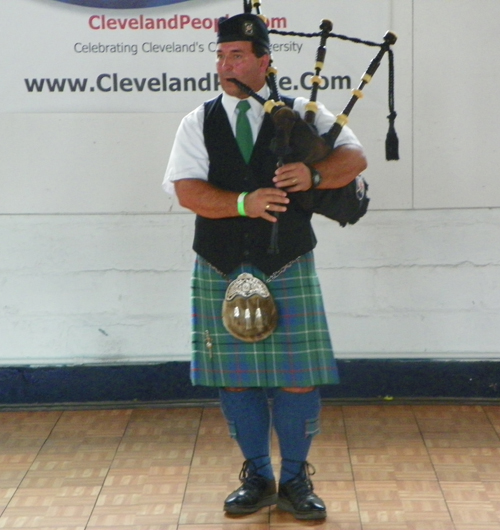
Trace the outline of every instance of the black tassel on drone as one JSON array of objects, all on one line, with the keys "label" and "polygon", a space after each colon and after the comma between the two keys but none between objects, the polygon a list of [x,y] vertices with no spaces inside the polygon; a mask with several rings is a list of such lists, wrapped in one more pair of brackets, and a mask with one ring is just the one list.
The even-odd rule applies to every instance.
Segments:
[{"label": "black tassel on drone", "polygon": [[399,160],[399,141],[394,124],[397,114],[394,108],[394,62],[392,49],[388,51],[389,65],[389,93],[388,97],[389,101],[389,109],[390,113],[387,117],[389,120],[389,129],[386,138],[386,160]]}]

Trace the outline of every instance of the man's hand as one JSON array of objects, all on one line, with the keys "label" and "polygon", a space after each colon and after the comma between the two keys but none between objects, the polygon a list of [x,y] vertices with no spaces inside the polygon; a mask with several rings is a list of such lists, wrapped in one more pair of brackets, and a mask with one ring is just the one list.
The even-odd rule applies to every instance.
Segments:
[{"label": "man's hand", "polygon": [[286,211],[286,206],[289,202],[287,195],[284,191],[276,188],[261,188],[246,195],[244,204],[247,217],[256,218],[260,217],[271,222],[276,222],[277,220],[276,216],[272,215],[273,212],[279,212],[281,213]]},{"label": "man's hand", "polygon": [[308,166],[301,162],[293,163],[286,164],[278,168],[275,172],[275,176],[273,180],[277,188],[284,188],[290,192],[306,191],[310,189],[312,185],[311,171]]}]

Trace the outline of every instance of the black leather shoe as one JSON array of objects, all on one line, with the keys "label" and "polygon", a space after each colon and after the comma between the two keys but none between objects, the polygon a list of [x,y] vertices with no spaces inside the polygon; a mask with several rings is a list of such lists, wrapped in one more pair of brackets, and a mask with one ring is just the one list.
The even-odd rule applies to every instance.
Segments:
[{"label": "black leather shoe", "polygon": [[229,495],[225,500],[224,507],[225,512],[232,515],[243,515],[253,513],[264,507],[276,504],[277,500],[276,484],[274,479],[268,479],[258,474],[252,467],[252,462],[247,459],[244,463],[239,477],[242,483],[240,487]]},{"label": "black leather shoe", "polygon": [[325,504],[314,492],[312,483],[309,476],[315,473],[314,467],[304,461],[302,471],[294,478],[279,486],[277,506],[282,510],[292,513],[297,519],[304,520],[308,520],[323,519],[327,516]]}]

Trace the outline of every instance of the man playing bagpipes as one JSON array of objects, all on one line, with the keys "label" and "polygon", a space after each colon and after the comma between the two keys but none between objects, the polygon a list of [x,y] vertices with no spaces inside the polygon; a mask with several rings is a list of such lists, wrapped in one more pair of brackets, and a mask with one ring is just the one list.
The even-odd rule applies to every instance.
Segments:
[{"label": "man playing bagpipes", "polygon": [[[222,408],[232,436],[239,445],[245,460],[240,476],[241,486],[227,497],[223,509],[230,515],[245,515],[274,504],[301,520],[326,518],[326,504],[315,494],[310,476],[314,471],[307,458],[312,439],[319,431],[320,402],[319,385],[338,384],[338,376],[313,255],[316,240],[311,224],[311,214],[296,197],[312,190],[340,189],[353,182],[367,166],[360,142],[348,127],[343,127],[327,157],[308,166],[301,161],[279,163],[276,142],[276,126],[271,116],[255,98],[250,98],[233,79],[238,80],[266,101],[271,96],[265,78],[270,62],[268,28],[260,17],[247,12],[221,21],[218,32],[217,69],[223,93],[194,110],[183,119],[176,135],[165,178],[164,189],[175,192],[181,205],[196,213],[194,245],[196,256],[192,280],[193,321],[191,377],[193,384],[219,388]],[[336,117],[319,103],[313,124],[319,134],[329,131]],[[279,476],[275,477],[270,458],[270,427],[276,430],[282,459]],[[305,116],[307,99],[299,97],[285,101],[300,117]],[[273,225],[280,226],[276,250],[268,251]]]}]

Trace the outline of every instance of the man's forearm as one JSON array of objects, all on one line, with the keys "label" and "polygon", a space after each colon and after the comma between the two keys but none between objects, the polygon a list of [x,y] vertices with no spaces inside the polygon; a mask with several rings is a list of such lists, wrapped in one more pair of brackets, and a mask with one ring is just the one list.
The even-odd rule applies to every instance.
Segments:
[{"label": "man's forearm", "polygon": [[339,188],[348,184],[362,172],[367,168],[367,162],[362,148],[353,144],[346,144],[335,149],[326,159],[313,165],[320,173],[322,177],[322,181],[318,188],[323,189]]},{"label": "man's forearm", "polygon": [[183,179],[175,182],[175,186],[176,194],[181,205],[204,217],[216,219],[238,216],[237,201],[238,193],[220,189],[203,180],[197,179]]},{"label": "man's forearm", "polygon": [[238,211],[238,201],[239,193],[220,189],[206,181],[198,179],[183,179],[175,182],[176,193],[181,205],[204,217],[212,219],[218,219],[241,216],[243,212],[247,217],[255,218],[260,217],[270,222],[276,222],[276,216],[272,214],[276,212],[282,213],[286,211],[286,206],[289,202],[287,195],[284,191],[274,188],[261,188],[245,195]]}]

